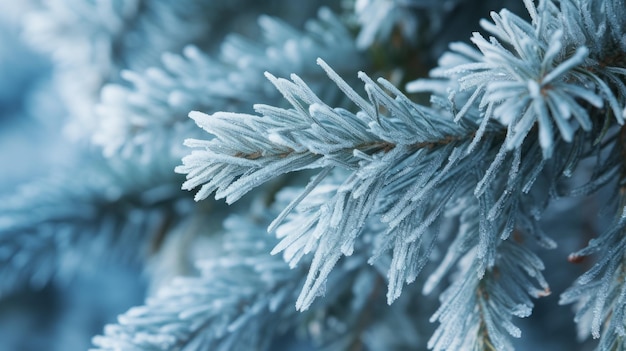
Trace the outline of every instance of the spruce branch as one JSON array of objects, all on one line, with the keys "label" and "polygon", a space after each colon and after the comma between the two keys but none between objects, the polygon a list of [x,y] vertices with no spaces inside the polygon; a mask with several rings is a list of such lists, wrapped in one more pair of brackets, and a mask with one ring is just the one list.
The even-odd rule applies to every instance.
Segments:
[{"label": "spruce branch", "polygon": [[[257,225],[241,218],[230,217],[224,225],[231,230],[225,256],[199,262],[198,267],[201,273],[200,277],[181,277],[175,279],[146,301],[146,305],[131,309],[119,318],[117,325],[110,325],[105,328],[105,335],[94,338],[94,344],[101,350],[133,349],[140,350],[218,350],[267,349],[275,335],[285,331],[299,317],[291,305],[292,293],[302,273],[286,268],[284,262],[266,254],[274,240],[266,234],[260,233]],[[277,324],[275,317],[283,321]]]},{"label": "spruce branch", "polygon": [[[262,116],[227,113],[218,113],[210,116],[194,112],[190,116],[216,137],[210,141],[188,140],[187,145],[197,147],[176,170],[187,174],[186,189],[202,185],[195,199],[203,199],[216,189],[216,198],[226,197],[228,202],[236,201],[248,191],[281,174],[309,168],[323,169],[270,227],[283,239],[273,252],[285,251],[285,259],[294,267],[304,255],[314,252],[313,262],[297,305],[298,309],[307,309],[319,292],[332,268],[342,256],[350,256],[369,217],[376,217],[388,226],[382,234],[385,239],[373,256],[372,262],[389,250],[393,249],[394,263],[389,270],[389,303],[400,296],[402,284],[413,281],[426,262],[437,237],[435,229],[447,206],[458,199],[473,193],[481,205],[481,242],[478,256],[482,261],[478,276],[494,265],[499,236],[505,240],[515,227],[520,198],[529,192],[544,166],[522,162],[522,150],[507,151],[503,129],[490,131],[479,144],[473,143],[478,126],[470,121],[456,123],[451,115],[413,103],[385,80],[375,83],[364,74],[358,74],[364,82],[369,102],[360,96],[320,59],[320,64],[339,87],[361,110],[356,113],[331,108],[319,99],[298,76],[292,74],[292,82],[267,75],[293,107],[288,110],[262,105],[254,106]],[[493,223],[501,213],[512,213],[501,234]],[[509,179],[504,182],[495,176],[508,167]],[[290,212],[300,206],[304,209],[289,219]],[[537,234],[548,247],[554,244],[544,236]],[[316,188],[325,194],[322,200],[316,200]],[[540,150],[532,147],[523,153],[530,155]],[[469,172],[473,177],[460,176],[461,172]],[[333,179],[327,183],[323,180],[331,174]]]},{"label": "spruce branch", "polygon": [[[601,52],[592,42],[597,34],[607,30],[601,23],[608,21],[603,14],[593,11],[588,3],[583,5],[573,1],[560,2],[561,10],[552,1],[540,1],[537,7],[530,1],[524,1],[533,18],[530,23],[505,9],[498,13],[492,12],[493,23],[482,20],[481,24],[491,35],[488,40],[478,33],[474,33],[472,40],[479,52],[462,43],[451,46],[454,54],[446,56],[439,68],[433,71],[432,77],[453,80],[447,86],[453,88],[452,93],[445,92],[451,101],[459,94],[463,95],[462,107],[456,114],[455,119],[469,118],[475,121],[494,119],[507,127],[510,137],[507,142],[508,149],[518,148],[535,125],[539,126],[538,141],[547,160],[554,154],[555,126],[561,139],[569,142],[578,128],[590,132],[595,119],[605,110],[610,111],[616,123],[622,125],[626,98],[622,70],[618,67],[606,67],[619,63],[604,48]],[[443,91],[436,84],[418,81],[409,85],[409,91]],[[608,47],[623,45],[619,40],[607,33],[608,37],[614,40]],[[613,23],[610,27],[619,31],[621,24]],[[611,5],[603,5],[607,11]],[[573,27],[571,23],[582,23]]]},{"label": "spruce branch", "polygon": [[[356,255],[336,269],[328,282],[328,293],[325,299],[316,304],[315,309],[307,313],[299,313],[293,307],[297,291],[306,274],[306,263],[295,269],[290,269],[281,258],[267,254],[277,240],[266,233],[267,218],[252,218],[232,215],[224,223],[228,234],[224,242],[224,253],[218,257],[198,261],[200,276],[176,278],[152,297],[147,299],[145,305],[131,309],[119,317],[118,324],[107,325],[104,335],[93,338],[97,350],[240,350],[244,349],[267,350],[283,335],[308,326],[311,340],[326,346],[328,350],[344,350],[346,344],[366,342],[364,330],[376,327],[380,319],[387,319],[388,310],[374,309],[370,305],[377,294],[375,281],[380,278],[377,271],[364,265],[365,256]],[[372,313],[372,318],[365,320],[352,317]],[[333,329],[338,328],[337,323],[341,323],[342,332]],[[367,248],[361,247],[358,252],[364,252]],[[284,191],[281,197],[289,196]]]},{"label": "spruce branch", "polygon": [[624,314],[626,310],[626,289],[624,283],[626,275],[626,239],[624,235],[626,226],[626,214],[624,204],[624,189],[623,184],[620,188],[620,211],[611,225],[596,238],[592,239],[586,247],[570,255],[569,260],[576,261],[593,254],[602,253],[597,262],[586,272],[578,278],[570,288],[561,295],[560,304],[569,304],[576,303],[576,313],[575,320],[579,325],[579,337],[583,339],[588,337],[590,333],[594,339],[601,339],[596,349],[600,351],[622,349],[626,343],[626,327],[624,323]]},{"label": "spruce branch", "polygon": [[458,279],[441,295],[442,305],[432,317],[430,321],[440,321],[440,325],[431,338],[428,344],[429,348],[436,350],[466,349],[471,350],[514,350],[509,337],[521,338],[521,330],[511,322],[511,317],[529,317],[533,306],[531,299],[549,295],[550,291],[546,282],[542,275],[543,264],[533,252],[509,239],[501,242],[495,264],[481,278],[472,273],[478,264],[475,250],[471,250],[460,259],[459,266]]},{"label": "spruce branch", "polygon": [[[183,159],[183,165],[176,168],[178,173],[187,173],[188,181],[182,186],[186,189],[191,189],[206,182],[196,196],[197,201],[203,199],[216,189],[216,198],[226,197],[228,202],[234,202],[251,189],[276,175],[307,168],[323,168],[337,166],[347,169],[358,169],[361,156],[388,153],[400,145],[417,151],[440,145],[446,146],[473,135],[470,127],[459,125],[429,109],[415,104],[401,94],[396,102],[364,74],[359,75],[365,81],[371,102],[366,101],[355,93],[339,76],[320,60],[321,64],[337,84],[362,110],[356,114],[340,108],[333,109],[327,105],[296,75],[292,75],[293,82],[266,75],[292,105],[291,110],[264,105],[255,105],[255,110],[262,116],[234,113],[217,113],[211,116],[196,112],[189,114],[204,129],[216,137],[208,141],[190,139],[186,142],[188,146],[203,149],[194,151]],[[213,177],[219,172],[228,175],[227,182]],[[391,118],[381,118],[381,109],[389,109]],[[278,169],[271,172],[264,171],[270,165]],[[294,164],[291,160],[303,159]],[[392,87],[387,81],[385,87]],[[222,172],[225,166],[229,172]],[[231,195],[236,187],[236,194]]]}]

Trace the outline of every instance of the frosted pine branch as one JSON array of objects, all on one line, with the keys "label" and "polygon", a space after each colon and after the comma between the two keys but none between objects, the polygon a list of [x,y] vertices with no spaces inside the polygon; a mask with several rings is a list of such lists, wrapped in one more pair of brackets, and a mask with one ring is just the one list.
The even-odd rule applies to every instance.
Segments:
[{"label": "frosted pine branch", "polygon": [[[293,82],[268,76],[293,106],[289,110],[261,105],[255,107],[263,116],[226,113],[208,115],[192,113],[199,125],[216,137],[208,141],[187,141],[188,145],[201,148],[185,158],[177,171],[189,174],[186,188],[203,185],[195,199],[202,199],[216,189],[216,198],[226,197],[229,202],[235,201],[248,191],[281,174],[308,168],[324,169],[270,228],[285,237],[274,252],[286,250],[286,259],[294,266],[305,254],[314,252],[313,264],[297,305],[301,310],[308,307],[334,265],[343,256],[350,256],[368,218],[375,217],[387,225],[384,242],[373,256],[378,257],[393,249],[394,263],[389,270],[389,303],[397,298],[404,283],[413,281],[423,266],[436,237],[436,225],[448,206],[464,196],[475,194],[481,202],[481,239],[478,256],[482,261],[478,276],[494,265],[499,236],[506,239],[516,225],[515,212],[520,210],[518,203],[542,171],[542,164],[522,163],[522,152],[527,156],[539,152],[538,148],[509,152],[504,146],[506,130],[492,130],[478,146],[471,148],[478,126],[469,122],[455,123],[451,115],[414,104],[385,80],[376,83],[361,73],[370,102],[359,96],[321,60],[331,78],[360,109],[357,114],[328,107],[296,75],[292,76]],[[300,204],[306,211],[291,220],[288,213]],[[501,213],[511,214],[511,222],[496,224]],[[498,180],[496,174],[507,168],[509,181]],[[322,186],[325,194],[323,200],[315,200],[316,188]],[[323,180],[330,174],[334,174],[329,184]],[[467,172],[473,176],[460,177],[460,172]],[[383,88],[396,94],[394,99]],[[546,239],[547,246],[554,245]]]},{"label": "frosted pine branch", "polygon": [[[305,327],[315,330],[309,336],[313,342],[323,344],[330,350],[345,350],[345,346],[367,343],[365,330],[382,327],[379,321],[391,318],[390,311],[372,308],[371,304],[380,297],[378,293],[380,276],[374,269],[363,264],[364,256],[358,255],[340,265],[329,279],[327,295],[315,305],[315,312],[299,313],[293,306],[297,292],[306,274],[305,265],[291,270],[282,259],[267,254],[277,240],[266,233],[263,219],[231,216],[224,222],[229,235],[225,238],[224,253],[217,258],[201,260],[197,264],[201,275],[197,277],[178,277],[146,301],[146,305],[133,308],[119,317],[118,324],[107,325],[104,335],[93,338],[98,350],[229,350],[281,348],[276,339]],[[398,309],[393,317],[405,317],[406,310]],[[338,327],[337,320],[347,332],[332,330]],[[354,318],[371,314],[367,319]],[[347,298],[353,301],[349,304],[344,304]],[[402,335],[408,343],[413,340]]]},{"label": "frosted pine branch", "polygon": [[[442,61],[443,66],[433,71],[433,77],[450,78],[452,82],[447,85],[454,89],[449,99],[458,94],[464,94],[465,101],[460,102],[461,108],[456,114],[455,119],[468,118],[476,121],[495,119],[508,128],[510,137],[507,143],[509,149],[519,147],[534,126],[539,126],[538,141],[543,150],[544,158],[550,158],[554,151],[555,127],[563,141],[571,141],[578,127],[588,132],[592,129],[592,114],[602,114],[604,108],[612,113],[614,120],[619,124],[623,124],[626,98],[623,80],[623,69],[609,66],[625,62],[616,62],[613,53],[598,50],[594,37],[609,29],[599,24],[608,21],[598,13],[590,14],[589,4],[581,5],[571,1],[562,2],[560,11],[551,1],[541,1],[538,8],[530,1],[525,1],[533,16],[531,24],[506,9],[492,15],[493,23],[482,21],[482,25],[491,35],[488,40],[476,32],[472,38],[480,53],[462,44],[451,46],[455,53],[446,57],[448,61]],[[411,91],[444,91],[434,85],[417,81],[408,86]],[[623,24],[614,22],[608,25],[618,32]],[[624,45],[620,39],[613,38],[613,45]],[[612,11],[607,2],[605,11]],[[572,27],[571,22],[582,24]],[[613,37],[607,33],[607,41]]]},{"label": "frosted pine branch", "polygon": [[626,239],[624,239],[624,231],[626,227],[626,217],[623,206],[608,229],[597,238],[592,239],[585,248],[570,255],[570,260],[575,261],[596,253],[602,253],[591,269],[579,277],[570,288],[561,295],[560,304],[567,304],[576,303],[576,315],[575,320],[579,325],[579,336],[584,339],[590,335],[601,340],[596,350],[610,350],[623,348],[626,343],[626,327],[624,323],[624,314],[626,310],[626,292],[623,282],[626,266],[625,258],[626,250]]}]

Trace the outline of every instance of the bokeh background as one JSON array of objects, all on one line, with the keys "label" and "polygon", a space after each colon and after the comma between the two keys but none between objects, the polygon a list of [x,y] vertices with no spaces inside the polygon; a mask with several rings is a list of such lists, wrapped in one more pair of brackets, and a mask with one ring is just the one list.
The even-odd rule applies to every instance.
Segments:
[{"label": "bokeh background", "polygon": [[[63,132],[65,110],[51,83],[53,66],[49,57],[33,49],[25,39],[23,31],[23,16],[37,5],[34,1],[0,0],[0,199],[10,194],[20,185],[43,177],[56,169],[63,169],[70,162],[75,151]],[[92,268],[63,281],[55,280],[38,289],[24,289],[0,300],[0,351],[88,350],[92,336],[101,332],[104,323],[114,321],[117,315],[132,306],[142,303],[145,291],[145,282],[138,267],[127,264],[109,265],[96,273]]]}]

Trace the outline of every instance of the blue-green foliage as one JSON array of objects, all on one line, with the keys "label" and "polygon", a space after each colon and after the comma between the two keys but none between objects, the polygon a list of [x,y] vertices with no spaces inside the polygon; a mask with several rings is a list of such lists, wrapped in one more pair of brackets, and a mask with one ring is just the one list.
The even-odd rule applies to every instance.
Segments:
[{"label": "blue-green foliage", "polygon": [[[515,350],[519,338],[541,349],[541,342],[523,339],[525,333],[543,329],[548,320],[532,320],[536,302],[567,280],[571,287],[561,294],[561,304],[575,304],[575,317],[568,307],[551,306],[546,314],[574,319],[580,339],[600,339],[593,347],[600,351],[621,350],[626,346],[625,230],[626,4],[623,0],[503,1],[489,19],[473,19],[483,30],[472,33],[456,21],[467,8],[492,5],[480,1],[359,0],[345,2],[342,14],[314,2],[317,10],[303,26],[289,23],[291,13],[282,13],[283,18],[259,15],[264,10],[254,1],[164,1],[94,2],[75,0],[67,3],[50,1],[27,20],[29,40],[57,53],[56,70],[65,93],[70,125],[76,118],[89,120],[83,132],[105,156],[88,162],[78,159],[76,170],[19,192],[0,208],[0,293],[75,273],[79,261],[141,254],[166,262],[151,271],[156,290],[141,307],[132,308],[92,340],[97,350],[474,350]],[[577,232],[553,209],[563,203],[586,214]],[[467,41],[451,43],[434,68],[426,66],[452,31],[466,33]],[[246,34],[222,35],[226,18],[245,25]],[[584,274],[565,262],[568,253],[570,262],[589,262]],[[545,253],[564,256],[563,266],[542,258]],[[563,350],[573,347],[568,337],[553,336]],[[249,31],[252,18],[258,18],[258,35]],[[158,278],[187,273],[167,283]],[[289,2],[271,1],[274,11]],[[194,260],[196,270],[179,269]],[[89,71],[88,79],[76,81],[77,75]],[[77,85],[85,90],[73,97]]]},{"label": "blue-green foliage", "polygon": [[600,338],[599,350],[620,350],[626,347],[624,337],[626,335],[624,314],[626,306],[626,287],[623,282],[624,276],[624,256],[626,241],[623,236],[625,228],[625,213],[618,213],[615,222],[598,238],[592,239],[587,247],[570,255],[574,259],[594,253],[601,253],[599,260],[591,269],[577,279],[572,287],[562,294],[560,302],[564,304],[578,302],[579,306],[577,310],[576,322],[590,329],[580,328],[580,333],[587,338],[590,332],[594,338]]},{"label": "blue-green foliage", "polygon": [[[449,67],[447,62],[434,76],[445,78],[451,77],[459,83],[458,92],[470,94],[456,115],[456,119],[464,118],[470,108],[477,108],[486,115],[480,119],[495,119],[509,128],[508,149],[519,146],[536,123],[539,129],[539,143],[544,151],[544,159],[552,155],[555,124],[562,139],[570,143],[578,127],[590,132],[592,124],[586,105],[601,109],[606,105],[619,124],[623,124],[624,88],[620,78],[625,72],[620,67],[612,67],[606,52],[598,52],[595,36],[610,37],[622,31],[623,24],[613,22],[603,23],[601,18],[589,18],[587,6],[595,6],[590,3],[577,7],[572,2],[563,2],[561,11],[551,3],[543,1],[537,10],[529,5],[532,20],[530,24],[506,10],[492,14],[494,24],[483,20],[482,25],[493,35],[488,40],[478,33],[474,33],[472,40],[479,51],[461,44],[454,48],[455,54],[465,58],[467,63],[456,62]],[[623,40],[614,36],[610,46],[623,46]],[[606,12],[616,11],[611,7],[612,2],[600,4]],[[414,91],[419,89],[420,85],[418,81],[410,89]]]},{"label": "blue-green foliage", "polygon": [[[299,77],[292,76],[293,82],[268,76],[292,104],[292,109],[279,109],[257,104],[256,109],[262,116],[227,113],[218,113],[211,116],[192,114],[197,123],[216,137],[207,142],[189,140],[188,145],[202,148],[185,158],[177,171],[187,173],[189,178],[183,187],[193,187],[205,183],[195,199],[202,199],[215,189],[217,197],[235,201],[248,191],[278,175],[307,168],[322,169],[303,191],[270,226],[282,239],[273,252],[285,251],[285,257],[294,267],[307,253],[314,253],[308,276],[295,307],[305,311],[320,293],[334,265],[344,256],[351,256],[369,221],[375,218],[386,225],[374,236],[379,236],[370,263],[391,251],[392,260],[387,274],[389,289],[387,296],[389,304],[399,297],[403,284],[413,282],[427,261],[436,242],[443,215],[454,208],[451,204],[462,202],[465,208],[459,215],[469,221],[461,226],[458,235],[464,246],[448,252],[457,256],[448,258],[451,265],[469,250],[471,266],[463,270],[474,278],[474,289],[487,272],[493,275],[500,247],[500,241],[508,239],[514,228],[532,222],[530,210],[542,209],[521,202],[542,170],[542,164],[523,165],[521,148],[509,154],[504,146],[505,131],[495,130],[476,146],[472,145],[477,124],[455,123],[452,115],[414,104],[384,79],[376,83],[364,74],[360,74],[370,101],[360,97],[323,62],[319,61],[329,75],[360,109],[356,114],[343,109],[332,109],[315,96]],[[531,252],[518,249],[519,255],[535,265],[530,271],[545,291],[547,286],[536,270],[542,268]],[[319,186],[327,190],[327,200],[314,205],[309,203],[307,194]],[[531,227],[527,230],[549,246],[553,243]],[[489,330],[493,342],[502,339],[498,330]],[[500,181],[494,174],[504,170],[508,177]],[[539,148],[530,147],[526,154],[539,153]],[[530,295],[540,295],[524,284]],[[516,306],[503,306],[500,314]],[[383,86],[394,92],[395,97],[385,92]],[[332,174],[331,183],[323,180]],[[298,206],[308,210],[298,213]],[[462,215],[466,211],[475,211],[470,215]],[[450,330],[459,330],[455,324]]]},{"label": "blue-green foliage", "polygon": [[[230,236],[219,256],[197,262],[200,277],[180,277],[161,289],[158,294],[148,299],[146,305],[134,308],[119,317],[119,324],[106,326],[104,335],[93,339],[99,350],[139,349],[144,350],[230,350],[285,349],[283,345],[276,342],[276,336],[294,330],[294,326],[313,343],[335,349],[345,349],[363,342],[361,333],[365,330],[373,332],[385,327],[390,318],[409,320],[405,310],[387,309],[380,311],[373,308],[371,303],[380,303],[380,285],[382,280],[376,269],[366,264],[367,245],[361,246],[353,257],[337,266],[327,283],[328,295],[303,314],[293,308],[297,293],[306,277],[306,267],[310,262],[297,267],[289,267],[280,257],[267,254],[278,241],[265,230],[275,211],[264,209],[264,214],[228,217],[223,223]],[[405,327],[397,336],[406,345],[414,341],[413,331]],[[293,190],[287,189],[279,194],[279,204],[293,196]],[[391,345],[383,344],[378,350],[389,350]],[[324,201],[325,197],[312,195],[319,201]],[[367,318],[365,326],[363,318]]]}]

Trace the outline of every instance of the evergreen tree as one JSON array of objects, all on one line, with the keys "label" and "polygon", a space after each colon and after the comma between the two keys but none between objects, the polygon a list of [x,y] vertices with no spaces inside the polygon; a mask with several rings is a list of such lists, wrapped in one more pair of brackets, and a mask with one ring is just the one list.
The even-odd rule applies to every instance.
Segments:
[{"label": "evergreen tree", "polygon": [[[471,350],[626,350],[626,3],[622,0],[444,0],[267,1],[153,0],[103,1],[31,1],[17,12],[24,13],[24,38],[52,60],[50,82],[34,88],[33,97],[55,94],[65,132],[73,138],[62,167],[3,197],[0,207],[0,298],[89,274],[104,279],[103,263],[121,261],[141,265],[150,284],[144,304],[121,314],[92,339],[93,350]],[[46,113],[46,104],[33,98],[28,101],[30,114]],[[127,289],[114,281],[112,289]]]}]

